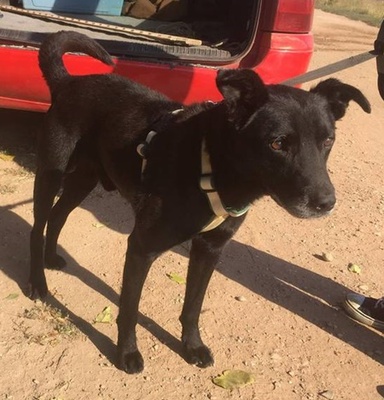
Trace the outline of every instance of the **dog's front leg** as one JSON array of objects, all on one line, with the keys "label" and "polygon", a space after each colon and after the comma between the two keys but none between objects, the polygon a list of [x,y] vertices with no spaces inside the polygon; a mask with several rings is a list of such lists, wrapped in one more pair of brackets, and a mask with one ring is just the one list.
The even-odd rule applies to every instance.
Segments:
[{"label": "dog's front leg", "polygon": [[210,278],[222,252],[223,247],[232,236],[242,222],[243,218],[236,219],[232,219],[226,222],[220,227],[211,232],[201,234],[192,240],[192,244],[187,279],[187,284],[183,309],[180,317],[180,321],[182,325],[182,340],[184,348],[186,361],[203,368],[213,365],[214,360],[210,350],[202,341],[199,330],[199,318],[205,294]]},{"label": "dog's front leg", "polygon": [[138,319],[138,311],[139,303],[143,286],[150,267],[158,254],[151,253],[149,254],[141,249],[141,247],[135,244],[134,232],[129,239],[129,244],[124,269],[122,290],[120,298],[120,303],[119,314],[117,322],[118,328],[118,368],[119,368],[130,374],[138,373],[142,371],[144,367],[144,363],[143,358],[137,346],[136,335],[136,327]]}]

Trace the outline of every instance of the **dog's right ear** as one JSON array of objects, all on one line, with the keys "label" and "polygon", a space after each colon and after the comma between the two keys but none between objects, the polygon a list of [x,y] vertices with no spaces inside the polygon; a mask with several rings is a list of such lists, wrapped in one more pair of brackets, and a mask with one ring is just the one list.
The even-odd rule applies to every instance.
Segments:
[{"label": "dog's right ear", "polygon": [[244,70],[220,70],[217,75],[216,82],[217,86],[224,98],[228,113],[228,120],[233,123],[238,130],[245,126],[249,119],[255,111],[268,101],[268,93],[264,84],[258,75],[252,70],[242,69]]}]

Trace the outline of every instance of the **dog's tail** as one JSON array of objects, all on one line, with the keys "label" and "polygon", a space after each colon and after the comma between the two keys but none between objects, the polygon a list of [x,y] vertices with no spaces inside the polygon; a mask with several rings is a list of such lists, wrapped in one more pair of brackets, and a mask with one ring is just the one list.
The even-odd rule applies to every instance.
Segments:
[{"label": "dog's tail", "polygon": [[112,65],[114,64],[111,57],[105,49],[94,40],[83,34],[72,31],[61,31],[52,34],[51,33],[41,46],[39,53],[39,65],[45,79],[50,89],[51,93],[55,90],[59,82],[69,74],[64,65],[62,58],[66,52],[78,52],[86,54],[103,62],[108,65]]}]

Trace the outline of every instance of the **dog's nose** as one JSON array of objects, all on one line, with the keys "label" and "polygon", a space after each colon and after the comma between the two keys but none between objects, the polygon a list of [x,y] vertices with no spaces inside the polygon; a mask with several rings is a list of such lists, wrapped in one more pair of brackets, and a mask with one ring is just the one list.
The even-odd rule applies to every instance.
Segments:
[{"label": "dog's nose", "polygon": [[327,212],[331,211],[334,207],[336,202],[336,198],[334,194],[330,193],[331,194],[325,194],[321,196],[318,197],[314,203],[314,206],[317,211],[323,212]]}]

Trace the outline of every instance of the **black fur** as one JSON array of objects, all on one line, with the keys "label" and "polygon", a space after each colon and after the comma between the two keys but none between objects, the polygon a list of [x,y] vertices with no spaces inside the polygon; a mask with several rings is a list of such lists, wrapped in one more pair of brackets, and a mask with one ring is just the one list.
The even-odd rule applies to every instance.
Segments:
[{"label": "black fur", "polygon": [[[214,183],[223,202],[228,207],[240,209],[265,195],[270,195],[291,214],[303,218],[319,217],[331,213],[335,203],[335,193],[327,172],[326,162],[335,137],[335,121],[343,115],[351,99],[369,113],[369,103],[359,90],[333,79],[321,83],[310,92],[278,85],[266,87],[257,75],[249,70],[223,70],[217,74],[217,85],[225,100],[217,104],[204,103],[186,107],[183,112],[170,117],[170,112],[182,106],[160,94],[116,75],[69,76],[60,59],[65,51],[80,51],[111,64],[110,56],[91,39],[74,32],[60,32],[50,36],[41,47],[39,59],[43,74],[52,92],[52,105],[47,115],[38,144],[38,162],[34,193],[34,223],[31,234],[30,296],[46,297],[48,290],[43,268],[63,268],[66,261],[56,253],[57,239],[69,213],[89,194],[99,181],[109,190],[116,189],[131,202],[136,216],[135,226],[129,238],[129,250],[126,256],[118,322],[118,367],[129,373],[140,372],[143,368],[143,359],[137,347],[135,330],[142,287],[151,264],[161,253],[184,241],[192,239],[185,300],[181,316],[182,336],[187,361],[205,368],[213,363],[211,352],[202,342],[198,327],[199,316],[207,285],[224,246],[238,229],[245,217],[228,217],[223,224],[209,232],[199,233],[213,215],[206,197],[199,187],[202,139],[205,138],[212,166]],[[159,131],[147,148],[148,162],[142,177],[141,172],[142,160],[135,149],[155,125]],[[62,185],[64,191],[54,207],[53,200]],[[47,231],[44,251],[44,230],[47,223]]]}]

